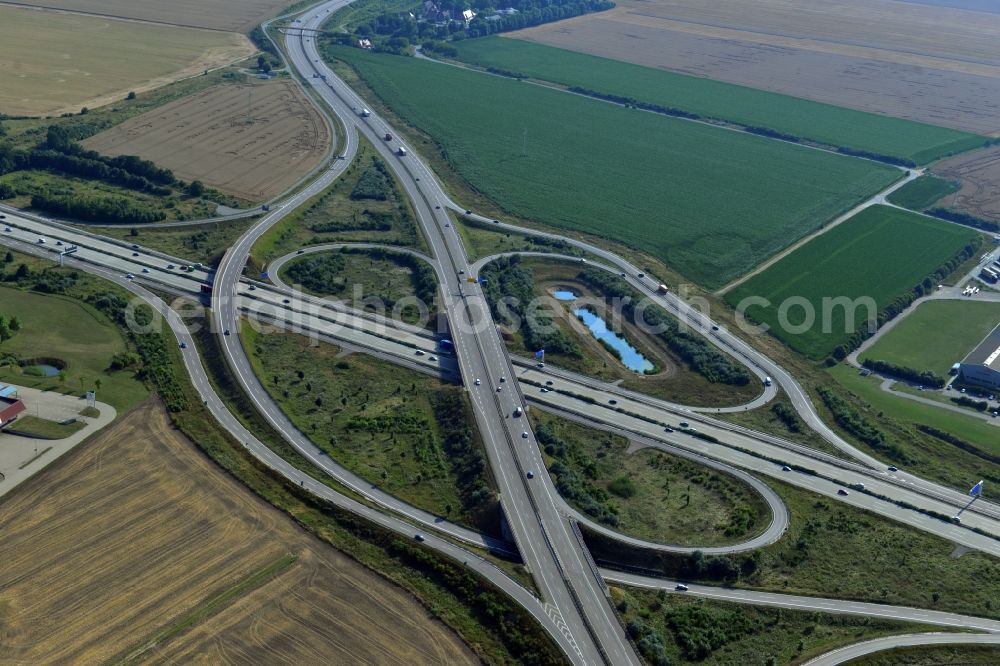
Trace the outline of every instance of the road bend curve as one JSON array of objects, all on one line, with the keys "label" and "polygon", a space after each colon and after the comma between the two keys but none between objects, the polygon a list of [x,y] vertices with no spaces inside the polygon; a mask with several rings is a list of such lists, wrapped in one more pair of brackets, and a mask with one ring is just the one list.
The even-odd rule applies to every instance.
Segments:
[{"label": "road bend curve", "polygon": [[[347,497],[294,467],[275,454],[246,429],[214,391],[202,364],[193,338],[180,318],[166,303],[137,283],[124,278],[118,270],[67,257],[66,264],[110,281],[140,297],[162,315],[178,343],[187,344],[181,353],[187,371],[195,388],[216,420],[238,441],[243,441],[249,454],[293,483],[340,508],[362,516],[374,523],[403,536],[412,536],[415,528],[412,524]],[[1000,632],[1000,623],[992,620],[910,608],[688,584],[687,592],[676,591],[676,581],[604,568],[599,572],[609,583],[657,589],[732,602],[905,620],[991,632]],[[447,539],[430,534],[425,537],[425,545],[467,566],[486,578],[530,612],[566,652],[573,649],[553,617],[536,597],[490,562]],[[918,634],[883,638],[842,648],[809,662],[817,666],[832,666],[866,654],[897,647],[938,644],[1000,644],[1000,633],[985,636],[978,634]],[[51,252],[28,242],[4,237],[2,243],[24,253],[51,259]]]},{"label": "road bend curve", "polygon": [[[734,357],[736,361],[748,368],[752,373],[758,377],[762,390],[760,394],[752,400],[742,404],[719,407],[684,405],[666,402],[680,409],[696,412],[727,413],[744,412],[765,405],[777,396],[777,387],[773,383],[769,385],[765,382],[766,376],[760,370],[749,363],[745,358]],[[535,251],[512,251],[481,257],[472,264],[473,275],[477,275],[483,267],[499,259],[516,256],[542,258],[560,261],[602,270],[624,279],[627,274],[611,266],[576,256]],[[712,344],[707,335],[702,336]]]},{"label": "road bend curve", "polygon": [[[419,527],[398,517],[362,503],[333,489],[281,458],[244,426],[216,393],[203,366],[193,337],[178,314],[157,296],[134,281],[127,279],[118,271],[67,257],[66,264],[109,281],[141,298],[161,315],[177,343],[187,372],[195,389],[214,418],[233,438],[244,443],[244,447],[253,457],[291,482],[339,508],[361,516],[375,524],[408,538],[413,538]],[[495,585],[531,613],[564,651],[573,651],[564,633],[542,603],[528,590],[492,563],[449,538],[430,532],[424,534],[423,544],[475,571]],[[20,241],[4,238],[2,243],[27,254],[51,259],[51,254],[42,248]]]},{"label": "road bend curve", "polygon": [[[856,463],[842,460],[760,433],[684,411],[676,411],[641,394],[632,395],[620,389],[549,368],[544,375],[529,363],[518,365],[518,378],[530,401],[561,396],[559,391],[592,396],[594,402],[586,404],[569,400],[556,406],[580,412],[591,421],[620,426],[648,436],[649,422],[675,422],[674,418],[700,424],[698,428],[744,448],[763,452],[764,457],[818,470],[827,479],[862,480],[877,493],[946,514],[957,510],[913,495],[928,495],[895,474],[871,471]],[[14,214],[7,216],[1,239],[19,240],[39,248],[48,248],[50,258],[63,246],[78,245],[78,251],[71,257],[125,274],[136,274],[139,281],[154,283],[160,290],[196,297],[212,279],[212,271],[201,268],[182,272],[170,263],[178,260],[154,251],[49,222]],[[395,328],[380,336],[371,330],[371,323],[334,310],[315,310],[309,297],[286,293],[273,286],[245,281],[241,283],[241,306],[269,304],[282,323],[291,322],[294,329],[308,311],[316,313],[310,328],[407,366],[437,374],[457,372],[453,358],[434,356],[434,337]],[[885,503],[872,496],[852,492],[851,497],[839,497],[828,480],[820,484],[837,500],[853,503],[979,549],[996,547],[965,527],[975,527],[1000,535],[1000,527],[984,519],[975,504],[969,509],[962,528]],[[758,458],[748,458],[726,447],[711,446],[699,453],[772,477],[778,468]],[[819,479],[786,472],[777,474],[789,482],[815,490]],[[663,436],[661,426],[652,436],[683,447],[698,444],[683,433]],[[612,394],[624,410],[609,410],[604,404]],[[539,386],[554,379],[553,393],[538,394]],[[628,418],[629,414],[643,413],[645,421]],[[422,357],[414,352],[421,349],[428,350]],[[47,237],[48,245],[36,244]],[[438,527],[451,528],[446,522]]]},{"label": "road bend curve", "polygon": [[707,554],[732,554],[750,551],[770,545],[778,541],[787,530],[790,520],[787,508],[779,495],[769,486],[743,470],[685,449],[655,441],[616,427],[604,424],[597,424],[577,414],[549,406],[538,406],[541,410],[584,425],[621,436],[646,448],[653,448],[733,477],[749,486],[758,493],[767,505],[771,515],[771,521],[762,531],[743,542],[719,546],[682,546],[658,543],[624,534],[599,523],[570,505],[560,496],[564,512],[591,530],[621,543],[651,551],[690,554],[697,551]]},{"label": "road bend curve", "polygon": [[854,644],[832,651],[806,662],[805,666],[834,666],[847,663],[865,656],[888,650],[911,647],[924,647],[945,645],[962,646],[991,646],[1000,647],[1000,635],[993,634],[931,633],[890,636]]},{"label": "road bend curve", "polygon": [[[657,294],[659,283],[651,276],[638,277],[643,271],[612,252],[586,242],[552,233],[534,230],[494,220],[463,208],[452,201],[448,205],[454,211],[483,224],[490,224],[495,228],[521,234],[533,235],[562,241],[602,259],[627,275],[624,279],[641,293],[659,303],[682,322],[699,332],[721,351],[743,361],[758,377],[768,376],[785,391],[794,408],[806,425],[834,447],[874,470],[886,470],[887,464],[858,449],[835,433],[822,419],[804,388],[791,374],[763,353],[755,349],[747,342],[684,301],[673,293]],[[955,505],[963,506],[969,500],[965,493],[921,478],[903,471],[895,473],[900,480],[910,486]],[[977,502],[974,510],[1000,519],[1000,505],[990,502]]]},{"label": "road bend curve", "polygon": [[332,252],[346,248],[369,249],[383,250],[390,253],[406,254],[418,258],[439,272],[439,268],[434,260],[423,252],[406,247],[384,244],[372,243],[344,242],[310,245],[293,252],[288,253],[272,260],[268,266],[268,279],[278,287],[289,290],[294,290],[280,276],[280,272],[286,263],[297,258],[305,255],[317,253]]},{"label": "road bend curve", "polygon": [[[640,660],[611,606],[609,594],[586,550],[552,500],[554,489],[546,474],[529,484],[524,475],[526,453],[506,420],[508,395],[516,394],[516,383],[508,394],[494,394],[491,389],[472,396],[476,416],[501,495],[501,504],[520,552],[545,601],[547,611],[560,627],[571,649],[565,652],[573,663],[640,664]],[[301,31],[286,30],[285,42],[290,64],[345,124],[349,159],[357,152],[353,131],[364,133],[391,167],[414,204],[415,213],[435,257],[449,279],[441,285],[442,309],[449,317],[456,354],[464,376],[483,376],[492,382],[500,375],[513,375],[506,354],[500,351],[497,332],[489,326],[488,312],[478,302],[478,294],[463,294],[464,283],[456,279],[459,270],[467,268],[461,243],[453,229],[439,197],[441,187],[412,150],[405,159],[393,153],[381,138],[388,126],[374,114],[362,116],[355,110],[364,105],[360,98],[321,61],[313,40]],[[256,224],[226,253],[216,273],[213,289],[213,317],[220,346],[243,387],[257,385],[238,337],[239,314],[236,287],[253,243],[287,211],[330,183],[326,174],[275,212]],[[333,0],[308,10],[297,27],[318,28],[325,18],[325,11],[345,6],[344,0]],[[268,410],[251,388],[249,392],[259,409]],[[283,421],[281,413],[268,413],[266,417],[273,423]],[[287,438],[295,438],[295,433],[280,429]]]},{"label": "road bend curve", "polygon": [[[704,585],[677,580],[602,568],[601,572],[609,582],[643,588],[661,590],[683,596],[692,596],[736,603],[800,610],[875,617],[893,620],[916,622],[986,632],[1000,640],[1000,621],[986,618],[933,610],[873,603],[843,600]],[[688,590],[680,590],[676,587],[682,583]],[[963,634],[949,634],[959,638]]]}]

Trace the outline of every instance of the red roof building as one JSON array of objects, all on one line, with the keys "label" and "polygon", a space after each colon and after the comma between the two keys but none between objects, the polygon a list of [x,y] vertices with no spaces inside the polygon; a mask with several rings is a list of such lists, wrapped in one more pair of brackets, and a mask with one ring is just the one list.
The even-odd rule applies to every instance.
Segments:
[{"label": "red roof building", "polygon": [[4,427],[12,421],[21,413],[25,411],[25,406],[21,400],[6,398],[0,398],[0,428]]}]

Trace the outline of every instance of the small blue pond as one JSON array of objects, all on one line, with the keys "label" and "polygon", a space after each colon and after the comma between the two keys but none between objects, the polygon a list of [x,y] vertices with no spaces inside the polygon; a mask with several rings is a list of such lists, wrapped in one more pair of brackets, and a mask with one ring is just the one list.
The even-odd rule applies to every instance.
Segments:
[{"label": "small blue pond", "polygon": [[27,368],[28,372],[37,376],[52,377],[59,375],[60,369],[54,366],[45,364],[37,364],[39,365],[34,365]]},{"label": "small blue pond", "polygon": [[577,299],[577,296],[574,292],[566,290],[558,290],[553,292],[553,296],[558,300],[563,301],[572,301]]},{"label": "small blue pond", "polygon": [[585,308],[578,308],[573,310],[573,314],[581,319],[595,337],[604,342],[612,348],[617,351],[624,365],[631,370],[638,373],[644,373],[654,369],[654,365],[643,356],[623,338],[608,329],[606,322],[600,317]]}]

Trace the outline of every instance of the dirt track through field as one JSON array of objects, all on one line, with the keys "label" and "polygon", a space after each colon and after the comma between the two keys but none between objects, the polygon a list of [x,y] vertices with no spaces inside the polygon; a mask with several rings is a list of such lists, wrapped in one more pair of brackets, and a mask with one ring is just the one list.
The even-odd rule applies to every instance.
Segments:
[{"label": "dirt track through field", "polygon": [[265,201],[288,189],[320,163],[329,149],[331,138],[327,125],[294,83],[286,79],[276,79],[267,82],[217,85],[191,96],[185,97],[131,119],[85,141],[85,147],[110,155],[137,155],[170,169],[184,181],[200,180],[209,186],[250,201]]},{"label": "dirt track through field", "polygon": [[289,553],[299,557],[291,567],[240,597],[213,616],[147,654],[147,661],[182,663],[401,663],[412,664],[477,663],[468,649],[407,593],[299,529],[294,523],[226,475],[171,426],[160,404],[152,399],[0,502],[0,654],[0,662],[8,664],[99,663],[124,655],[219,594]]},{"label": "dirt track through field", "polygon": [[886,0],[847,0],[833,4],[816,0],[721,0],[707,3],[700,0],[621,0],[615,9],[520,31],[511,36],[554,46],[817,100],[823,102],[990,135],[1000,128],[1000,14],[973,12]]}]

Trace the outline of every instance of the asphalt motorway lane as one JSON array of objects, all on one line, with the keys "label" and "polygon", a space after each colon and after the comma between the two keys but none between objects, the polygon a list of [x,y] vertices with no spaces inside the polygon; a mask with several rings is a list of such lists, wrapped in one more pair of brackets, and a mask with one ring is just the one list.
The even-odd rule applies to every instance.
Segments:
[{"label": "asphalt motorway lane", "polygon": [[[538,387],[529,384],[553,381],[553,389],[567,390],[576,395],[589,395],[600,405],[613,395],[624,409],[660,420],[685,419],[728,442],[727,432],[738,436],[742,447],[815,469],[813,458],[840,469],[836,473],[827,468],[823,474],[849,482],[862,480],[871,487],[870,479],[897,486],[881,488],[880,493],[898,499],[915,492],[939,501],[925,507],[949,515],[965,504],[968,498],[943,496],[911,482],[907,474],[873,470],[861,464],[844,461],[777,438],[712,419],[709,415],[692,413],[691,408],[674,405],[550,367],[542,375],[529,364],[517,366],[518,376],[534,402],[555,395],[537,396]],[[273,286],[243,281],[239,288],[241,310],[290,323],[293,329],[308,334],[327,334],[361,345],[420,369],[440,373],[456,371],[454,359],[435,352],[435,340],[423,332],[302,294],[288,293]],[[201,287],[212,280],[211,270],[200,268],[180,273],[181,260],[148,249],[105,238],[29,214],[7,212],[1,238],[32,244],[32,249],[56,259],[55,253],[75,243],[80,249],[71,257],[118,271],[119,278],[130,271],[141,281],[149,280],[172,292],[198,294]],[[340,482],[365,494],[383,506],[471,543],[482,537],[406,505],[355,477],[322,454],[287,422],[275,404],[261,396],[263,390],[246,364],[244,384],[267,405],[261,408],[279,425],[291,442]],[[959,543],[979,548],[988,545],[980,535],[854,492],[850,498],[835,497],[841,501],[866,503],[866,508],[895,517],[906,516],[914,526],[936,533],[943,529]],[[999,530],[989,504],[978,501],[964,515],[965,527],[979,527],[995,534]],[[722,447],[710,447],[707,454],[732,465],[748,459]],[[607,414],[604,426],[629,428],[630,421],[619,415]],[[814,481],[794,474],[784,476],[786,481],[812,488]],[[704,444],[679,435],[671,444]],[[585,407],[565,404],[549,406],[579,411]],[[588,409],[590,420],[609,411]],[[782,448],[798,455],[789,459]],[[37,238],[47,238],[46,244],[38,244]],[[439,268],[439,280],[448,278]],[[832,498],[836,484],[829,484]],[[761,460],[749,461],[761,466]]]},{"label": "asphalt motorway lane", "polygon": [[[363,516],[372,522],[404,536],[413,536],[414,529],[411,524],[342,495],[286,462],[258,440],[229,411],[215,393],[204,371],[193,340],[178,316],[153,294],[111,269],[98,266],[69,257],[67,264],[111,281],[141,297],[163,315],[178,342],[184,342],[183,360],[193,384],[214,417],[236,440],[244,442],[248,452],[292,482],[343,509]],[[908,620],[985,631],[997,631],[997,622],[992,620],[919,609],[696,585],[689,585],[689,591],[677,592],[675,581],[619,572],[605,569],[600,572],[609,582],[657,589],[736,602],[803,610],[815,610]],[[545,607],[529,592],[488,561],[445,539],[428,534],[424,544],[477,571],[521,604],[567,649],[565,637]],[[975,634],[917,634],[884,638],[845,647],[818,658],[810,663],[820,666],[844,663],[857,656],[901,646],[955,643],[982,644],[1000,642],[1000,634],[985,637]],[[4,244],[26,253],[49,258],[48,250],[26,242],[4,238]]]},{"label": "asphalt motorway lane", "polygon": [[[561,628],[571,649],[567,655],[577,663],[640,664],[613,610],[603,584],[581,543],[552,500],[554,489],[547,475],[539,475],[529,484],[519,457],[528,446],[537,454],[537,447],[529,432],[526,439],[515,433],[505,417],[513,411],[509,390],[504,396],[474,396],[475,413],[501,494],[501,502],[518,547],[544,598],[548,614]],[[485,308],[479,311],[486,318],[469,317],[463,285],[458,279],[458,270],[468,268],[463,248],[440,202],[441,188],[411,150],[406,158],[395,155],[380,137],[391,130],[375,116],[363,117],[356,111],[365,104],[321,62],[312,38],[292,29],[285,40],[291,66],[315,89],[344,124],[349,143],[347,164],[356,151],[355,130],[368,137],[395,172],[411,200],[433,253],[449,280],[441,285],[443,310],[449,315],[457,356],[464,377],[483,376],[487,386],[502,375],[513,376],[509,362]],[[238,306],[236,288],[252,244],[285,213],[328,185],[327,174],[283,206],[281,210],[260,220],[227,252],[216,273],[213,294],[213,310],[218,322],[215,330],[232,369],[246,386],[253,386],[245,354],[238,339]],[[334,1],[309,10],[300,25],[317,28],[327,13],[347,3]],[[461,324],[476,322],[476,328],[468,329]],[[326,79],[310,75],[316,70]],[[278,415],[271,415],[272,423],[279,420]],[[267,405],[258,405],[267,413]]]},{"label": "asphalt motorway lane", "polygon": [[940,645],[992,646],[1000,648],[1000,635],[991,634],[928,633],[891,636],[853,644],[827,653],[809,661],[804,666],[834,666],[848,663],[863,656],[890,649],[910,647],[920,647]]}]

